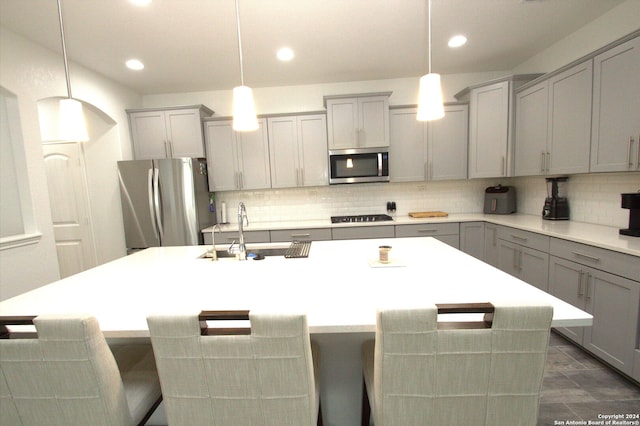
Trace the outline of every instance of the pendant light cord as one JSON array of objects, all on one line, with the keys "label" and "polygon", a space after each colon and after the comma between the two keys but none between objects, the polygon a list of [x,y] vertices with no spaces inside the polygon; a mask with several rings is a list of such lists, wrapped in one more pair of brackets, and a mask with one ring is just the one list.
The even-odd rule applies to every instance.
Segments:
[{"label": "pendant light cord", "polygon": [[428,66],[429,74],[431,74],[431,69],[432,51],[431,44],[432,46],[431,39],[431,33],[432,29],[431,20],[431,0],[428,0],[428,27],[429,25],[428,34],[428,47],[429,51],[428,58]]},{"label": "pendant light cord", "polygon": [[61,0],[57,0],[59,21],[60,27],[60,34],[61,38],[62,50],[64,62],[65,73],[67,88],[68,98],[72,98],[72,94],[71,89],[69,72],[64,34],[62,13]]},{"label": "pendant light cord", "polygon": [[239,8],[238,4],[238,0],[235,0],[236,13],[237,27],[238,45],[239,51],[239,59],[240,69],[241,81],[241,85],[244,86],[243,60],[242,51],[241,33],[240,26]]}]

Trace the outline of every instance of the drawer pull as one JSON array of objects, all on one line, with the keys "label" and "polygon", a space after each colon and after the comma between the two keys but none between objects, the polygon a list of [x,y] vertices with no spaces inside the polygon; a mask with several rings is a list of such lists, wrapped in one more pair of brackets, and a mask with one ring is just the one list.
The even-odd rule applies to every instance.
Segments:
[{"label": "drawer pull", "polygon": [[571,253],[578,257],[585,258],[583,259],[589,260],[595,262],[599,262],[599,257],[592,256],[578,252],[574,251]]},{"label": "drawer pull", "polygon": [[418,232],[425,233],[430,233],[437,232],[437,229],[418,229]]},{"label": "drawer pull", "polygon": [[310,233],[302,233],[300,234],[291,234],[291,237],[294,238],[302,238],[306,237],[306,238],[310,237]]},{"label": "drawer pull", "polygon": [[511,234],[512,239],[518,240],[523,242],[527,242],[527,238],[516,235]]}]

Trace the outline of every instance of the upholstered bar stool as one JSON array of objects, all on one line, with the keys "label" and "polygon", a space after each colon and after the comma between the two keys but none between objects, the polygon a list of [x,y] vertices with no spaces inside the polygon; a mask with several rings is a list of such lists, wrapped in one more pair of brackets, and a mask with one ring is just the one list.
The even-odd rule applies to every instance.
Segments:
[{"label": "upholstered bar stool", "polygon": [[[312,351],[306,316],[301,314],[284,315],[254,314],[247,311],[210,311],[197,314],[149,316],[147,319],[161,382],[167,418],[171,426],[221,425],[226,426],[288,426],[316,425],[319,420],[319,404],[317,354]],[[248,320],[251,327],[216,327],[206,322],[216,320],[233,320],[246,324]]]},{"label": "upholstered bar stool", "polygon": [[[377,313],[376,339],[363,344],[363,368],[366,393],[363,398],[363,425],[369,425],[367,405],[371,407],[375,426],[403,425],[485,425],[490,426],[513,425],[536,425],[552,314],[552,306],[512,306],[495,303],[495,307],[490,304],[450,305],[434,305],[419,309],[397,310],[382,310]],[[485,313],[484,319],[478,322],[437,322],[439,313]]]},{"label": "upholstered bar stool", "polygon": [[[121,344],[112,352],[103,335],[95,318],[87,315],[43,315],[36,317],[0,317],[0,425],[46,426],[95,425],[123,426],[144,424],[161,401],[161,391],[152,350],[149,344]],[[11,334],[6,325],[27,324],[35,324],[36,332],[25,336],[21,333]]]}]

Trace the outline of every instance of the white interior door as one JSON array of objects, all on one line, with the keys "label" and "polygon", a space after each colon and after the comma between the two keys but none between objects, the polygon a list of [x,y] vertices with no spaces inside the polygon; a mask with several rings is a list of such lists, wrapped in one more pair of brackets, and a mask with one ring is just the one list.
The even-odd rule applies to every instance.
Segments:
[{"label": "white interior door", "polygon": [[79,143],[55,143],[43,145],[44,160],[45,164],[58,260],[61,278],[69,276],[97,265],[97,260],[89,213],[88,191],[82,151]]}]

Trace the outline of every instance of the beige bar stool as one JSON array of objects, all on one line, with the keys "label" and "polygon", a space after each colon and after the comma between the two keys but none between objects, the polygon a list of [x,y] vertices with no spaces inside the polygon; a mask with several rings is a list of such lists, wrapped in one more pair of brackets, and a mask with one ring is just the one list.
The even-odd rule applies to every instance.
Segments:
[{"label": "beige bar stool", "polygon": [[[160,385],[150,344],[122,344],[110,349],[94,317],[87,315],[43,315],[35,317],[0,317],[0,425],[44,426],[95,425],[143,425],[161,401]],[[6,325],[35,325],[36,333],[11,333]]]},{"label": "beige bar stool", "polygon": [[[296,426],[321,424],[319,405],[317,354],[312,352],[306,316],[302,314],[281,315],[255,314],[244,311],[208,311],[200,314],[170,315],[151,315],[147,319],[161,382],[168,422],[172,426],[222,425],[227,426],[261,425]],[[246,325],[248,320],[251,327],[210,327],[207,322],[215,320],[239,321]]]},{"label": "beige bar stool", "polygon": [[[377,313],[376,339],[363,344],[363,373],[366,393],[363,398],[363,425],[369,425],[368,406],[370,406],[375,426],[412,425],[536,425],[553,307],[544,305],[517,306],[497,303],[488,304],[432,305],[422,309],[382,310]],[[438,322],[438,312],[442,314],[465,313],[484,313],[484,320],[467,322]]]}]

